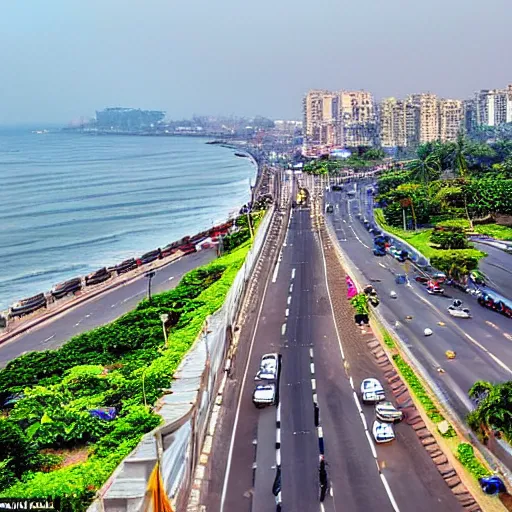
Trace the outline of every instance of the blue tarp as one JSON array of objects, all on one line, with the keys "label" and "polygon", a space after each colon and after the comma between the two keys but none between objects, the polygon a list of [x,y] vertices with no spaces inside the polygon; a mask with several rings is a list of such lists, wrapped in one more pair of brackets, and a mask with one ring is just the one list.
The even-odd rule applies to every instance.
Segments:
[{"label": "blue tarp", "polygon": [[110,421],[116,418],[117,414],[117,411],[115,407],[107,407],[103,408],[100,408],[89,410],[90,415],[106,421]]}]

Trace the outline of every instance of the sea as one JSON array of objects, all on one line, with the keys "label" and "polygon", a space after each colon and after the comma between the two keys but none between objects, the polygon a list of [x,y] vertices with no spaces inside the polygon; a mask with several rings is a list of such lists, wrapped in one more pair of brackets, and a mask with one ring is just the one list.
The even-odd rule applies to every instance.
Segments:
[{"label": "sea", "polygon": [[251,159],[236,157],[233,149],[206,144],[208,139],[192,137],[169,137],[98,135],[53,131],[37,134],[31,128],[0,129],[0,310],[4,310],[15,301],[50,289],[55,284],[164,246],[187,235],[192,235],[224,221],[236,213],[250,199],[250,185],[255,182],[257,169]]}]

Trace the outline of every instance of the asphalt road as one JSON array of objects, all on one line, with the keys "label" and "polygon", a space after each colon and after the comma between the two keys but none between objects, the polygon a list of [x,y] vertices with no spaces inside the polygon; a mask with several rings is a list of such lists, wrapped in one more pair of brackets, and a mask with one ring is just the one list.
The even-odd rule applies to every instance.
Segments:
[{"label": "asphalt road", "polygon": [[[362,379],[368,376],[380,376],[372,355],[360,350],[360,341],[352,342],[342,333],[339,342],[326,283],[324,264],[318,237],[311,231],[310,210],[294,210],[280,259],[268,283],[252,338],[246,376],[242,380],[239,420],[233,433],[232,458],[228,461],[222,511],[253,512],[275,511],[275,501],[271,491],[277,459],[275,440],[279,439],[282,474],[282,511],[393,511],[392,499],[396,501],[396,510],[453,511],[461,509],[411,428],[404,423],[397,426],[397,442],[376,448],[368,439],[354,398],[353,381],[358,387]],[[282,355],[279,416],[275,407],[258,410],[251,403],[255,375],[263,353],[277,351]],[[332,492],[320,507],[318,469],[320,451],[318,435],[322,435]],[[353,382],[345,371],[339,343],[344,344]],[[315,427],[314,410],[315,391],[320,413],[321,432]],[[365,420],[370,426],[373,420],[373,407],[364,407]],[[383,483],[383,475],[390,487],[389,495]]]},{"label": "asphalt road", "polygon": [[[26,352],[58,348],[73,336],[110,322],[134,308],[147,295],[148,280],[143,275],[137,279],[103,294],[25,332],[0,346],[0,367],[4,367],[9,361]],[[152,293],[157,293],[174,288],[185,273],[214,259],[216,255],[215,250],[206,250],[183,257],[156,271],[156,275],[152,280]]]},{"label": "asphalt road", "polygon": [[488,284],[490,288],[494,289],[503,296],[512,300],[512,255],[508,254],[500,249],[490,246],[486,244],[474,243],[475,247],[487,253],[489,255],[481,261],[479,267],[488,279]]},{"label": "asphalt road", "polygon": [[[342,249],[366,278],[376,289],[381,299],[380,309],[386,319],[397,331],[439,387],[445,399],[463,418],[472,407],[466,392],[476,380],[481,379],[496,382],[508,380],[512,377],[512,347],[511,340],[512,324],[509,319],[478,306],[476,300],[457,290],[447,289],[448,297],[428,296],[424,287],[414,281],[414,273],[411,265],[409,286],[395,284],[395,275],[407,273],[404,266],[388,255],[380,258],[372,254],[372,236],[367,232],[362,223],[355,215],[359,208],[359,200],[348,201],[345,192],[326,192],[326,201],[335,203],[334,214],[327,216],[333,225]],[[472,310],[473,318],[468,320],[452,318],[445,310],[454,298],[460,298]],[[445,356],[445,350],[456,350],[457,358],[449,362]],[[432,336],[426,338],[422,332],[428,327],[435,332]],[[392,300],[389,296],[390,290],[395,290],[399,298]],[[439,369],[445,370],[440,374]]]}]

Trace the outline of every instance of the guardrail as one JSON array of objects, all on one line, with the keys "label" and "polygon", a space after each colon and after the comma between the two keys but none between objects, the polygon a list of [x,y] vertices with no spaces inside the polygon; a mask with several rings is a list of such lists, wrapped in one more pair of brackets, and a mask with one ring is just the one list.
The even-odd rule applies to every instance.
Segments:
[{"label": "guardrail", "polygon": [[125,459],[98,493],[98,499],[89,507],[88,512],[100,512],[142,511],[148,481],[155,464],[159,461],[165,489],[176,510],[185,510],[201,448],[205,439],[209,416],[214,404],[220,384],[226,356],[232,337],[232,329],[238,314],[246,287],[265,240],[274,212],[273,205],[261,222],[252,246],[227,295],[223,306],[206,320],[202,332],[176,371],[172,386],[172,392],[163,396],[155,408],[165,421],[164,425],[145,435],[134,451]]}]

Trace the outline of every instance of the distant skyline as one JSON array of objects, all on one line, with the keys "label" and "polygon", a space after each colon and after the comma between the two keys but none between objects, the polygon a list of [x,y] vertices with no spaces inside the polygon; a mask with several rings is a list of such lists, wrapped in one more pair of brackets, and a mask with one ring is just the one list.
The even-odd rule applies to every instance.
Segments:
[{"label": "distant skyline", "polygon": [[260,1],[252,4],[231,0],[186,2],[118,0],[78,2],[52,0],[48,2],[3,2],[0,6],[0,70],[0,125],[47,123],[66,124],[81,117],[92,117],[96,111],[112,105],[164,110],[171,119],[188,118],[197,115],[267,116],[272,118],[297,119],[301,117],[302,96],[310,89],[367,89],[378,99],[429,91],[448,98],[467,98],[479,89],[505,87],[512,79],[507,58],[510,4],[505,0],[469,3],[462,0],[434,0],[417,4],[402,0],[356,2],[320,0],[314,3],[303,0]]}]

